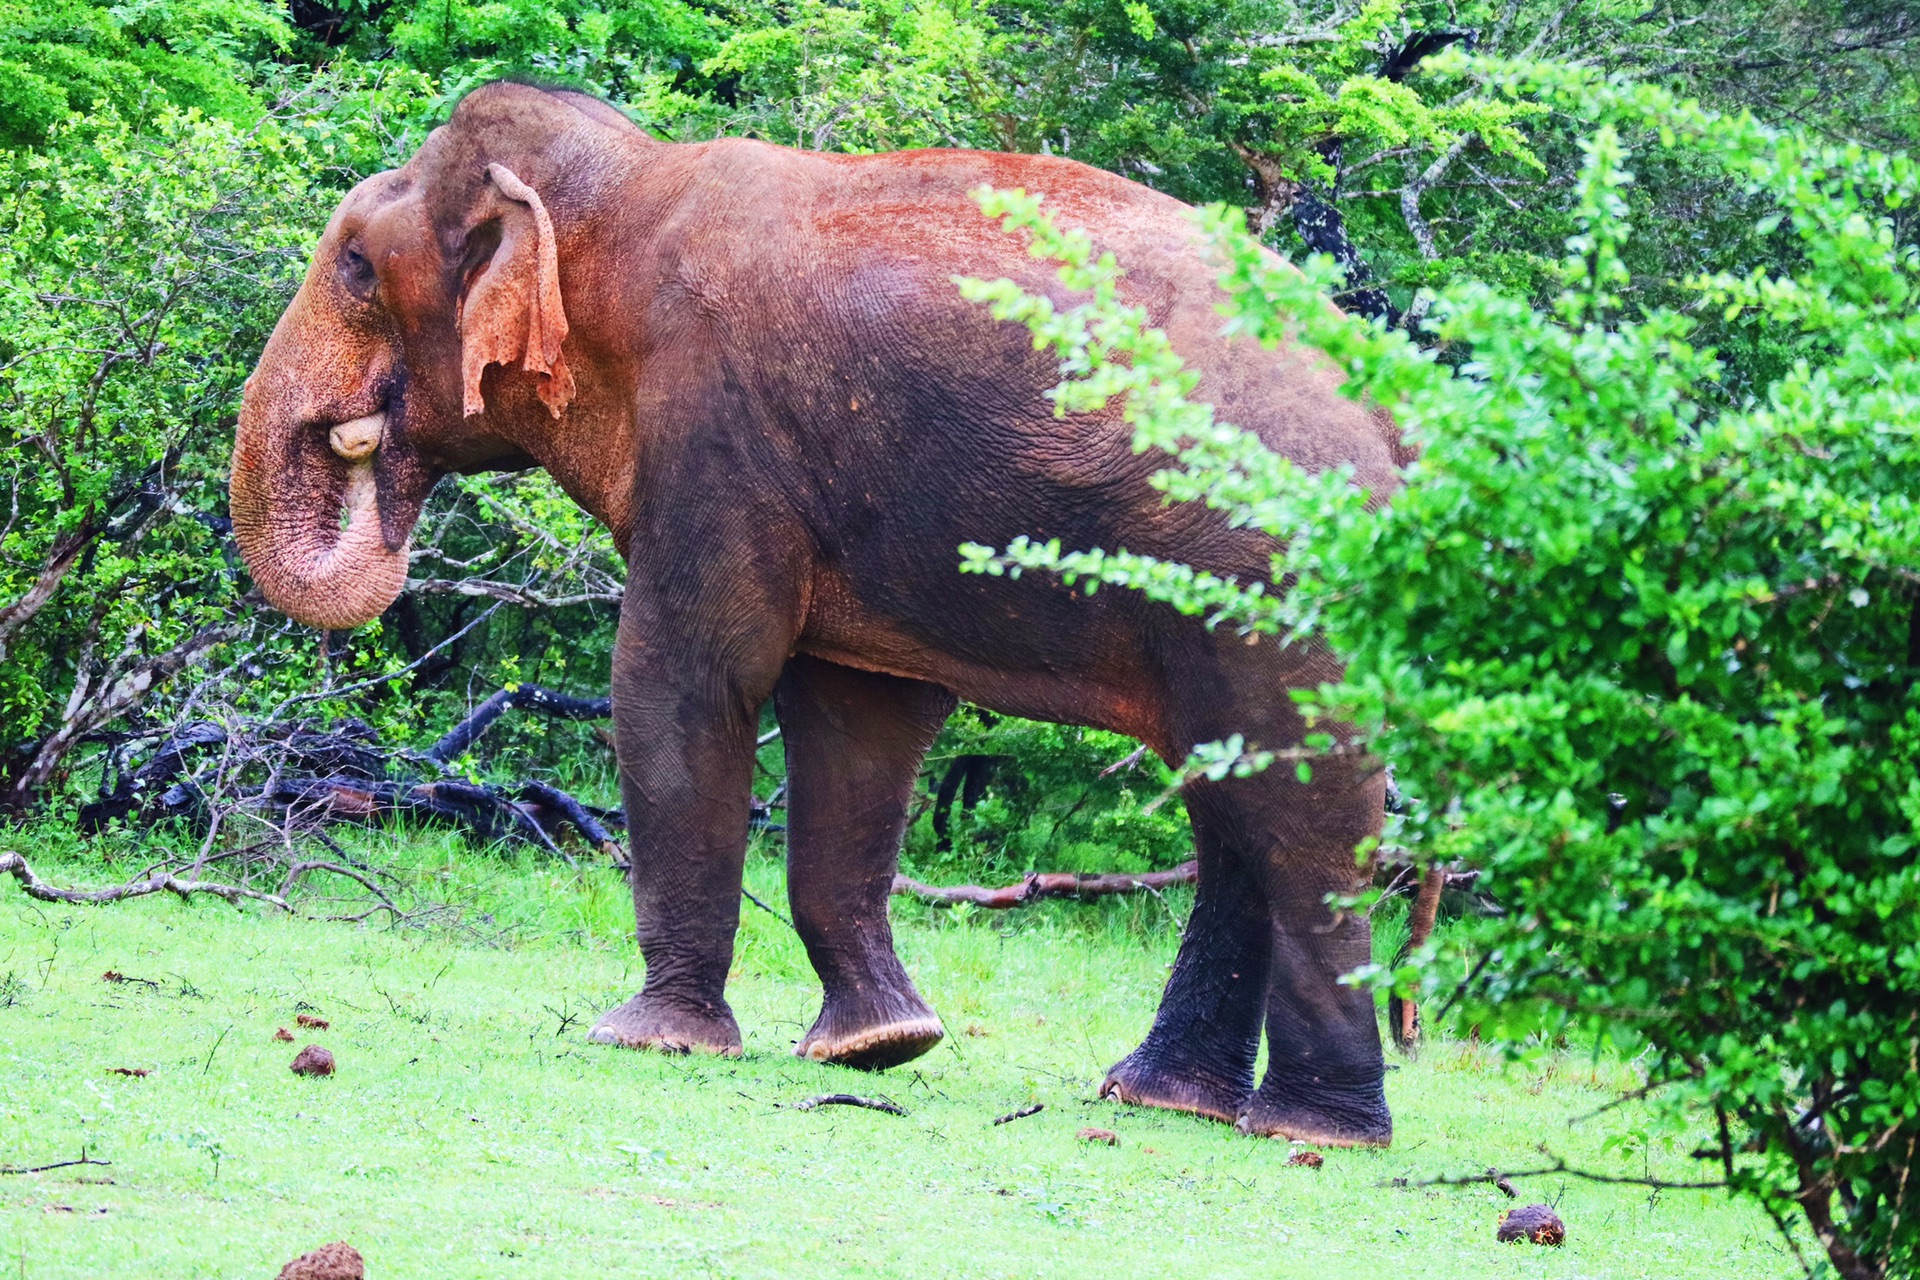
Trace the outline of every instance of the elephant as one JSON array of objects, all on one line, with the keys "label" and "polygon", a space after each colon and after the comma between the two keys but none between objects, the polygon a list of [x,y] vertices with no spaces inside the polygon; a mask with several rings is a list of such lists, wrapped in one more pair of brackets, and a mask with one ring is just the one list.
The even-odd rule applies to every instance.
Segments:
[{"label": "elephant", "polygon": [[[1028,537],[1163,556],[1244,581],[1270,574],[1274,543],[1198,503],[1169,503],[1151,481],[1167,455],[1135,451],[1120,409],[1058,417],[1045,395],[1060,371],[1024,330],[961,298],[955,277],[1005,278],[1065,300],[1053,272],[983,214],[970,193],[983,186],[1044,192],[1047,209],[1125,264],[1122,288],[1199,371],[1196,395],[1310,472],[1343,466],[1371,496],[1391,493],[1408,456],[1390,415],[1341,395],[1342,374],[1316,353],[1225,338],[1213,265],[1188,208],[1171,197],[1067,158],[940,149],[860,156],[798,151],[751,139],[660,142],[610,104],[580,92],[502,80],[471,91],[403,166],[365,179],[342,200],[244,389],[230,472],[232,531],[267,602],[313,628],[354,628],[380,615],[404,588],[410,532],[440,476],[539,467],[611,532],[628,570],[610,676],[643,988],[589,1032],[600,1044],[739,1055],[744,1042],[724,992],[739,919],[756,731],[769,699],[783,728],[789,769],[788,872],[792,920],[822,985],[821,1011],[796,1050],[807,1059],[881,1069],[924,1054],[945,1032],[896,955],[887,911],[921,757],[959,698],[1002,713],[1130,734],[1170,763],[1231,734],[1272,749],[1300,743],[1308,730],[1291,692],[1338,678],[1339,660],[1319,646],[1250,638],[1120,589],[1094,593],[1047,575],[962,575],[959,546]],[[1289,768],[1184,787],[1199,869],[1195,904],[1150,1030],[1104,1079],[1101,1094],[1321,1144],[1386,1145],[1392,1132],[1373,997],[1338,980],[1370,957],[1366,920],[1327,905],[1364,882],[1363,842],[1381,831],[1385,779],[1358,754],[1334,753],[1303,778]],[[1263,1030],[1269,1067],[1255,1086]]]}]

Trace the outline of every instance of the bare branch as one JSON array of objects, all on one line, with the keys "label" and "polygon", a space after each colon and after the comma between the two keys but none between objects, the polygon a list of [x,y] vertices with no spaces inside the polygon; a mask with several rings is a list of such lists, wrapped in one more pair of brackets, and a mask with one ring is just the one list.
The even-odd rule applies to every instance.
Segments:
[{"label": "bare branch", "polygon": [[0,658],[4,658],[8,640],[40,611],[53,596],[64,578],[100,530],[90,523],[55,540],[32,586],[15,602],[0,608]]},{"label": "bare branch", "polygon": [[1021,883],[993,889],[970,885],[941,887],[930,886],[901,875],[893,877],[892,895],[913,897],[936,906],[953,906],[965,903],[993,910],[1012,909],[1043,898],[1085,899],[1136,892],[1155,892],[1173,885],[1197,882],[1197,860],[1189,860],[1170,870],[1136,875],[1116,874],[1037,873],[1029,875]]},{"label": "bare branch", "polygon": [[1549,1176],[1565,1176],[1602,1184],[1640,1186],[1663,1189],[1722,1189],[1730,1185],[1723,1179],[1688,1181],[1674,1181],[1638,1175],[1611,1175],[1595,1173],[1569,1166],[1564,1159],[1558,1159],[1554,1165],[1534,1169],[1503,1172],[1491,1167],[1480,1173],[1462,1176],[1444,1175],[1416,1180],[1400,1177],[1382,1181],[1376,1186],[1412,1188],[1439,1186],[1497,1185],[1502,1181],[1521,1178]]},{"label": "bare branch", "polygon": [[561,608],[592,603],[618,604],[624,597],[621,590],[585,591],[572,594],[552,596],[524,586],[484,579],[411,579],[405,586],[405,591],[422,595],[456,595],[489,598],[524,607],[543,608]]},{"label": "bare branch", "polygon": [[1475,136],[1469,133],[1464,134],[1417,176],[1413,178],[1400,190],[1400,204],[1403,215],[1423,258],[1430,261],[1439,257],[1432,230],[1420,211],[1420,198],[1432,185],[1440,180],[1451,166],[1464,152]]},{"label": "bare branch", "polygon": [[158,872],[143,880],[96,890],[62,889],[49,884],[39,878],[20,854],[11,851],[0,854],[0,874],[11,874],[20,882],[25,892],[35,900],[80,905],[96,905],[170,891],[184,900],[197,893],[210,894],[232,903],[247,899],[265,902],[289,912],[291,908],[283,898],[242,886],[215,882],[180,879],[167,872]]},{"label": "bare branch", "polygon": [[793,1104],[795,1110],[810,1111],[822,1106],[848,1106],[862,1108],[902,1117],[908,1116],[908,1112],[896,1103],[884,1098],[869,1098],[851,1094],[838,1093],[814,1096]]},{"label": "bare branch", "polygon": [[78,1159],[56,1162],[40,1166],[26,1167],[0,1166],[0,1175],[13,1175],[38,1173],[78,1166],[110,1166],[112,1162],[88,1157],[83,1149],[82,1155]]}]

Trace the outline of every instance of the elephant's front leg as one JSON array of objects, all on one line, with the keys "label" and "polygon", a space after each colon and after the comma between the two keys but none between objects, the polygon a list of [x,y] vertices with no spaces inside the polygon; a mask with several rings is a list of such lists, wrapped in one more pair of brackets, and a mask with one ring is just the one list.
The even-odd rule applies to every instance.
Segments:
[{"label": "elephant's front leg", "polygon": [[825,990],[821,1014],[795,1052],[810,1059],[878,1069],[909,1061],[939,1042],[945,1030],[917,992],[894,951],[887,906],[915,778],[925,752],[954,705],[954,696],[938,686],[844,667],[802,655],[791,659],[776,689],[775,702],[786,742],[789,790],[789,889],[794,921]]},{"label": "elephant's front leg", "polygon": [[[654,602],[630,582],[613,663],[615,721],[630,851],[637,938],[647,966],[641,993],[602,1017],[589,1034],[594,1042],[677,1052],[702,1051],[739,1055],[742,1035],[723,993],[738,927],[758,710],[769,695],[785,655],[787,638],[769,629],[764,635],[738,611],[706,610],[687,602]],[[734,622],[724,634],[710,634],[699,622],[718,616]]]}]

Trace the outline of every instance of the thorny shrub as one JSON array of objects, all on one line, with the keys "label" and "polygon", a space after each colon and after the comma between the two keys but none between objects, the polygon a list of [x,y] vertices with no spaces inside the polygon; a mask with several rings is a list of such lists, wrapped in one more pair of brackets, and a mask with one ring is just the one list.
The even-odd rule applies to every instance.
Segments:
[{"label": "thorny shrub", "polygon": [[[1432,333],[1450,360],[1325,305],[1337,277],[1324,259],[1296,271],[1263,252],[1219,209],[1206,222],[1223,262],[1229,328],[1249,341],[1315,346],[1348,373],[1347,393],[1388,406],[1424,451],[1388,504],[1372,508],[1342,469],[1308,476],[1187,398],[1195,377],[1122,292],[1122,270],[1078,232],[1058,232],[1020,192],[983,197],[1092,300],[1065,312],[1004,282],[962,285],[1063,355],[1062,413],[1123,399],[1139,445],[1174,455],[1160,480],[1170,500],[1204,501],[1281,540],[1270,582],[1232,582],[1123,551],[966,547],[965,568],[1119,585],[1280,643],[1328,643],[1350,663],[1344,681],[1307,699],[1318,716],[1352,722],[1413,804],[1395,836],[1427,859],[1470,859],[1508,912],[1451,930],[1452,968],[1418,955],[1403,969],[1353,977],[1407,988],[1480,957],[1454,995],[1466,1018],[1635,1047],[1649,1066],[1648,1090],[1725,1186],[1758,1199],[1780,1224],[1802,1214],[1835,1271],[1850,1279],[1911,1274],[1920,1248],[1920,504],[1920,255],[1896,239],[1889,216],[1920,193],[1913,163],[1710,113],[1661,91],[1522,64],[1480,64],[1479,71],[1593,120],[1559,297],[1545,310],[1472,282],[1450,286],[1434,300]],[[1629,134],[1710,160],[1774,208],[1762,230],[1791,229],[1799,260],[1691,281],[1694,303],[1791,345],[1796,359],[1748,396],[1727,392],[1687,310],[1625,307]],[[1265,767],[1290,745],[1231,741],[1199,754],[1189,767],[1216,775]]]}]

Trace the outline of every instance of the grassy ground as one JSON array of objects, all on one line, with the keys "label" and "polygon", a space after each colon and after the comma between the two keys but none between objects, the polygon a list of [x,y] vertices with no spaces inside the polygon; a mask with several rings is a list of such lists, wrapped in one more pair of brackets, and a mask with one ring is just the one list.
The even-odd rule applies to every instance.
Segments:
[{"label": "grassy ground", "polygon": [[[425,929],[389,930],[152,898],[102,909],[48,908],[0,888],[0,1162],[30,1166],[87,1154],[112,1163],[0,1178],[0,1277],[271,1277],[288,1258],[337,1237],[357,1245],[374,1280],[623,1276],[898,1276],[1785,1277],[1794,1268],[1762,1215],[1709,1194],[1602,1186],[1554,1176],[1521,1182],[1524,1199],[1557,1201],[1570,1230],[1565,1250],[1493,1243],[1503,1199],[1490,1188],[1393,1187],[1391,1180],[1547,1164],[1536,1143],[1587,1168],[1698,1177],[1685,1158],[1604,1148],[1634,1121],[1630,1108],[1570,1126],[1633,1080],[1623,1067],[1570,1058],[1509,1072],[1465,1045],[1438,1045],[1388,1078],[1399,1134],[1388,1152],[1328,1152],[1324,1169],[1286,1167],[1287,1145],[1238,1137],[1222,1125],[1092,1101],[1101,1073],[1145,1032],[1172,952],[1180,901],[1044,906],[1012,920],[902,910],[900,950],[953,1034],[922,1062],[879,1078],[794,1061],[789,1050],[815,1011],[816,992],[797,941],[774,917],[748,907],[731,994],[747,1038],[745,1060],[675,1059],[588,1046],[583,1027],[639,983],[620,882],[606,871],[571,874],[459,856],[428,843],[409,846],[414,883],[467,908]],[[790,1105],[810,1095],[839,1090],[891,1096],[910,1116]],[[328,1045],[340,1063],[333,1079],[297,1079],[286,1067],[305,1042]],[[288,1045],[272,1038],[304,1011],[332,1022]],[[750,879],[762,899],[778,902],[778,866],[756,859]],[[1088,1124],[1118,1131],[1114,1149],[1076,1140]],[[1030,1101],[1046,1110],[1002,1127],[989,1121]]]}]

